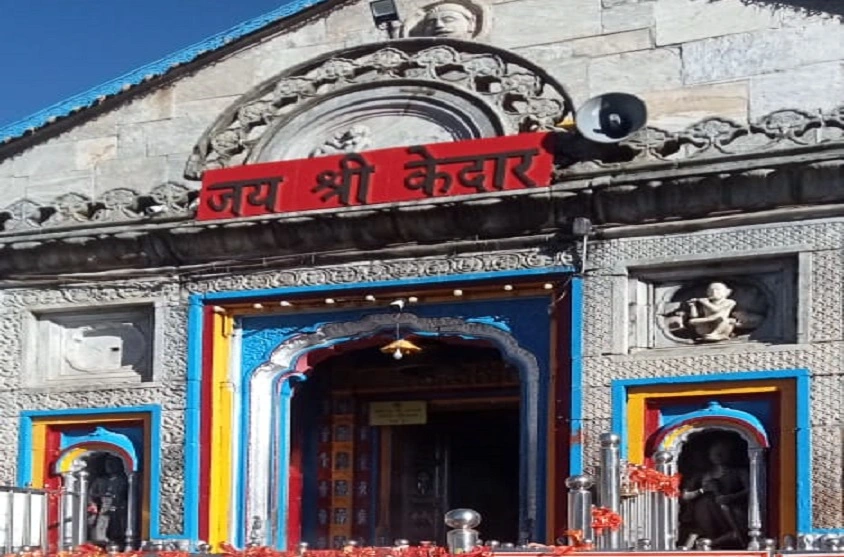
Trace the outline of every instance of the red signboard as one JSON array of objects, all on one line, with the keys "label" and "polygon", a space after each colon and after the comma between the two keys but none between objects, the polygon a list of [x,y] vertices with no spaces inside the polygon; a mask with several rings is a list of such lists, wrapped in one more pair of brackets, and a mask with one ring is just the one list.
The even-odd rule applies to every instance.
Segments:
[{"label": "red signboard", "polygon": [[321,157],[302,160],[265,163],[208,171],[204,173],[198,213],[198,220],[224,219],[415,200],[473,194],[497,192],[547,186],[550,181],[553,163],[552,135],[547,133],[531,133],[496,138],[378,150]]}]

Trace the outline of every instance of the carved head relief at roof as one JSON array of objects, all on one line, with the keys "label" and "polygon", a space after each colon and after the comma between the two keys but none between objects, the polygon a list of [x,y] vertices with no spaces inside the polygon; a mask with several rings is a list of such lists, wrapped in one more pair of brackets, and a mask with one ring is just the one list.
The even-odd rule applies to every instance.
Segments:
[{"label": "carved head relief at roof", "polygon": [[467,40],[475,39],[487,32],[490,19],[485,9],[475,3],[459,0],[446,0],[427,5],[410,16],[404,24],[403,35],[410,37],[434,37]]},{"label": "carved head relief at roof", "polygon": [[259,161],[305,158],[346,136],[351,129],[368,129],[367,148],[372,149],[486,137],[551,128],[572,111],[572,104],[564,89],[543,70],[512,53],[484,45],[440,38],[436,39],[408,39],[363,46],[323,56],[266,81],[237,100],[201,138],[186,168],[186,177],[197,180],[205,170]]}]

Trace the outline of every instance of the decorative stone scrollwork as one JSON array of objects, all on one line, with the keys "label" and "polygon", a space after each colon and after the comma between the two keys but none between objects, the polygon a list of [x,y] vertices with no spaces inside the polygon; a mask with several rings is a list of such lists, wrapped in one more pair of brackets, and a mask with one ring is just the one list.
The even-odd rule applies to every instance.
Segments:
[{"label": "decorative stone scrollwork", "polygon": [[3,222],[3,226],[4,230],[13,231],[20,231],[38,228],[40,225],[41,217],[40,206],[32,201],[22,198],[0,212],[0,217],[5,216],[6,218]]},{"label": "decorative stone scrollwork", "polygon": [[26,199],[19,200],[0,211],[0,232],[20,233],[33,230],[85,225],[90,223],[119,222],[167,218],[184,218],[193,216],[195,212],[194,202],[197,197],[196,191],[184,185],[172,182],[167,182],[154,188],[147,194],[140,194],[131,189],[121,188],[106,191],[99,198],[91,199],[84,195],[72,192],[60,195],[51,203],[42,205]]},{"label": "decorative stone scrollwork", "polygon": [[[364,46],[343,52],[341,56],[324,56],[293,72],[284,73],[247,93],[219,118],[199,141],[186,167],[185,177],[198,180],[204,170],[263,160],[306,157],[322,148],[327,138],[346,133],[356,124],[369,126],[373,133],[373,148],[497,135],[551,128],[571,112],[572,104],[564,89],[541,69],[511,53],[492,47],[440,38],[434,39],[412,39]],[[405,135],[390,133],[401,118],[412,120]],[[289,145],[313,141],[309,149],[301,152]],[[450,4],[438,4],[432,13],[444,13]],[[416,99],[408,109],[396,102]],[[469,14],[475,13],[467,7],[460,7]]]},{"label": "decorative stone scrollwork", "polygon": [[795,109],[786,109],[773,112],[752,123],[740,123],[717,117],[708,118],[696,123],[682,131],[673,133],[655,128],[644,128],[619,145],[620,149],[612,158],[592,153],[560,161],[559,176],[585,171],[626,166],[657,161],[677,161],[761,152],[825,144],[844,140],[844,105],[825,113],[812,113]]}]

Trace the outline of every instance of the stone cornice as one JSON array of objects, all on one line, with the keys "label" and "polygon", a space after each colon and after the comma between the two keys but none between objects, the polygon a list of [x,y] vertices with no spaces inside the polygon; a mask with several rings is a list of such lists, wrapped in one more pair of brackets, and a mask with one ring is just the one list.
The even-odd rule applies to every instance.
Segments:
[{"label": "stone cornice", "polygon": [[[627,162],[595,162],[598,158],[561,161],[552,187],[510,192],[222,221],[197,222],[193,218],[195,190],[179,184],[164,184],[143,197],[126,190],[112,190],[96,201],[69,194],[48,208],[18,203],[16,211],[6,211],[5,232],[0,233],[0,278],[10,278],[164,267],[183,270],[203,266],[243,267],[277,261],[353,260],[376,253],[385,258],[462,249],[486,249],[541,245],[554,238],[565,244],[572,218],[587,216],[607,235],[636,234],[638,229],[663,232],[673,229],[788,220],[790,212],[804,219],[844,214],[844,191],[841,187],[844,163],[844,142],[835,136],[842,128],[813,121],[796,134],[793,130],[767,139],[766,149],[726,153],[737,137],[753,138],[752,130],[730,133],[733,140],[712,139],[704,146],[689,133],[684,141],[698,149],[685,158],[672,161],[665,153],[683,143],[675,136],[668,148],[664,137],[655,146],[636,138],[609,154],[630,153],[630,144],[643,146]],[[821,140],[813,144],[803,140],[808,134]],[[563,150],[567,156],[578,151]]]}]

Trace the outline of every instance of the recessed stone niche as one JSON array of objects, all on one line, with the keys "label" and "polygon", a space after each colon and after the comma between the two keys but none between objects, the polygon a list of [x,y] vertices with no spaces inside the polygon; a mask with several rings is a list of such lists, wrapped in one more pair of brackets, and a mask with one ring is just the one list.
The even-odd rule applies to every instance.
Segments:
[{"label": "recessed stone niche", "polygon": [[719,346],[749,343],[784,344],[796,342],[798,307],[797,258],[780,258],[756,261],[703,263],[671,268],[631,270],[629,282],[630,325],[628,342],[631,351],[698,346]]},{"label": "recessed stone niche", "polygon": [[84,308],[33,313],[29,333],[29,372],[26,377],[28,386],[77,386],[81,387],[146,382],[152,380],[154,309],[152,305],[108,308]]}]

